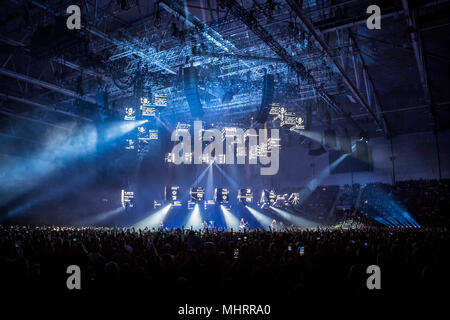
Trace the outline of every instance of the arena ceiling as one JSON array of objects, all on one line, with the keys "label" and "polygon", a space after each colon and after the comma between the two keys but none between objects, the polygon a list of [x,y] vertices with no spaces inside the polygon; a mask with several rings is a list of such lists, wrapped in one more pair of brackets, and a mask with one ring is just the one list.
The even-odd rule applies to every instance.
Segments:
[{"label": "arena ceiling", "polygon": [[[322,130],[330,123],[337,131],[347,128],[354,136],[365,130],[371,137],[382,136],[388,137],[411,132],[448,129],[450,120],[448,83],[450,72],[449,40],[450,36],[450,2],[442,1],[280,0],[273,1],[259,0],[175,0],[148,1],[138,0],[4,0],[0,13],[0,133],[4,148],[14,149],[19,145],[39,145],[41,138],[53,130],[71,130],[79,124],[96,121],[121,112],[125,106],[135,103],[136,97],[162,92],[168,96],[168,106],[162,111],[161,118],[189,121],[191,117],[183,88],[182,68],[194,66],[198,69],[200,94],[206,121],[220,121],[247,124],[261,102],[262,80],[265,72],[275,75],[275,99],[292,111],[303,113],[311,106],[313,113],[313,127]],[[66,29],[67,6],[78,3],[82,10],[82,27],[79,31]],[[368,5],[378,4],[382,14],[380,30],[369,30],[366,25]],[[226,94],[233,96],[232,101],[223,101]]]}]

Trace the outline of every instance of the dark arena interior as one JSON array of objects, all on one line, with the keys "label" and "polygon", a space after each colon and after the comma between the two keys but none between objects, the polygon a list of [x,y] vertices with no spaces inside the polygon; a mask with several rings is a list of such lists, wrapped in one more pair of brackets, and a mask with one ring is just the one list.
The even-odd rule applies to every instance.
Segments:
[{"label": "dark arena interior", "polygon": [[[166,316],[180,319],[273,318],[278,311],[290,309],[296,319],[302,308],[300,301],[313,298],[323,302],[339,298],[396,301],[401,297],[425,298],[449,289],[450,130],[450,1],[442,0],[3,0],[0,17],[0,288],[14,297],[62,297],[127,296],[139,292],[149,309],[167,303]],[[233,298],[234,305],[222,306],[222,297]]]}]

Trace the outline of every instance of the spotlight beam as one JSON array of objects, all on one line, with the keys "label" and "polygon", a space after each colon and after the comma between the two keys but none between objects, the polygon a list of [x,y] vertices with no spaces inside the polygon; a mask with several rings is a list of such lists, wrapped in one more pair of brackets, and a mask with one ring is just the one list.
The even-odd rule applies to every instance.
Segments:
[{"label": "spotlight beam", "polygon": [[274,207],[270,207],[274,212],[284,219],[299,227],[310,228],[314,228],[320,226],[320,224],[304,218],[297,216],[294,215],[286,211]]},{"label": "spotlight beam", "polygon": [[246,207],[253,216],[260,224],[264,229],[268,229],[272,222],[272,219],[258,211],[246,205]]},{"label": "spotlight beam", "polygon": [[227,208],[222,205],[220,205],[221,210],[223,214],[227,228],[229,229],[233,228],[234,229],[238,229],[240,224],[240,222]]},{"label": "spotlight beam", "polygon": [[214,162],[214,164],[221,174],[226,178],[233,188],[237,189],[238,188],[238,184],[221,168]]},{"label": "spotlight beam", "polygon": [[107,211],[92,217],[87,218],[81,221],[76,223],[76,225],[81,226],[86,226],[95,225],[96,223],[104,221],[125,211],[125,208],[121,206],[115,209]]},{"label": "spotlight beam", "polygon": [[173,204],[169,204],[156,212],[150,215],[146,218],[140,221],[136,224],[135,225],[136,228],[142,229],[146,227],[151,228],[153,228],[159,226],[160,222],[164,220]]},{"label": "spotlight beam", "polygon": [[317,177],[312,180],[308,183],[307,187],[302,190],[300,194],[300,203],[304,203],[314,191],[328,176],[331,171],[349,155],[347,154],[343,154],[328,167],[322,170]]},{"label": "spotlight beam", "polygon": [[195,204],[195,206],[190,215],[186,224],[188,228],[199,229],[201,229],[202,225],[202,218],[200,212],[199,205],[197,204]]}]

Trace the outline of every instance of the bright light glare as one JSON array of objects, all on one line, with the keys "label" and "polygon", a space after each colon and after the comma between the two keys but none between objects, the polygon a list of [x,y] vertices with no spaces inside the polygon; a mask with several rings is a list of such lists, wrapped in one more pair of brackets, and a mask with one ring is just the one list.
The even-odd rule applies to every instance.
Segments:
[{"label": "bright light glare", "polygon": [[202,220],[200,212],[199,205],[197,204],[195,204],[195,206],[193,210],[190,214],[190,216],[187,222],[187,227],[190,228],[192,227],[194,229],[201,229],[202,225]]},{"label": "bright light glare", "polygon": [[135,228],[137,228],[142,229],[146,227],[151,228],[158,227],[162,220],[164,223],[164,220],[170,209],[172,205],[173,204],[169,204],[156,212],[150,215],[146,218],[140,221],[136,224],[135,223]]},{"label": "bright light glare", "polygon": [[286,211],[274,207],[270,207],[271,209],[281,217],[286,220],[290,222],[296,226],[306,228],[314,228],[318,226],[319,226],[319,224],[315,222],[306,219],[298,216],[296,216]]},{"label": "bright light glare", "polygon": [[234,229],[238,229],[240,224],[239,220],[225,207],[222,205],[220,205],[221,210],[224,216],[226,225],[228,229],[232,228]]},{"label": "bright light glare", "polygon": [[269,228],[272,222],[272,219],[258,211],[246,205],[246,207],[249,211],[255,218],[260,224],[264,229]]},{"label": "bright light glare", "polygon": [[139,121],[126,121],[114,122],[112,123],[107,125],[105,137],[107,141],[113,140],[131,131],[140,125],[147,122],[147,120],[143,120]]},{"label": "bright light glare", "polygon": [[118,208],[96,215],[92,217],[89,217],[77,223],[75,223],[79,226],[86,226],[95,225],[95,224],[106,220],[120,213],[125,211],[125,207],[118,207]]}]

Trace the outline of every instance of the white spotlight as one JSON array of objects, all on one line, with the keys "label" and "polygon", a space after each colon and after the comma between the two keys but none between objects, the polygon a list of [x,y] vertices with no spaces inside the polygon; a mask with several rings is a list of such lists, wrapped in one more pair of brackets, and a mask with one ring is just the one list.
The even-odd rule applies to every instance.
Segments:
[{"label": "white spotlight", "polygon": [[118,207],[118,208],[111,210],[102,213],[85,219],[77,223],[78,226],[86,226],[93,225],[102,221],[104,221],[120,213],[125,211],[125,207]]},{"label": "white spotlight", "polygon": [[193,210],[190,214],[190,216],[187,222],[187,227],[190,228],[192,227],[194,229],[201,229],[202,225],[202,219],[200,213],[199,205],[197,204],[196,203]]},{"label": "white spotlight", "polygon": [[246,207],[249,211],[255,218],[265,230],[267,228],[271,225],[272,222],[272,219],[258,211],[246,205]]},{"label": "white spotlight", "polygon": [[139,228],[142,229],[146,227],[151,228],[158,227],[160,224],[162,220],[163,222],[170,209],[172,205],[173,204],[169,204],[151,215],[135,224],[135,228]]},{"label": "white spotlight", "polygon": [[224,216],[226,225],[228,229],[232,228],[236,230],[239,228],[240,223],[238,219],[224,206],[222,205],[220,205],[221,210]]},{"label": "white spotlight", "polygon": [[271,206],[270,208],[280,216],[284,219],[290,222],[296,226],[306,228],[314,228],[320,225],[317,223],[292,214],[286,211]]}]

